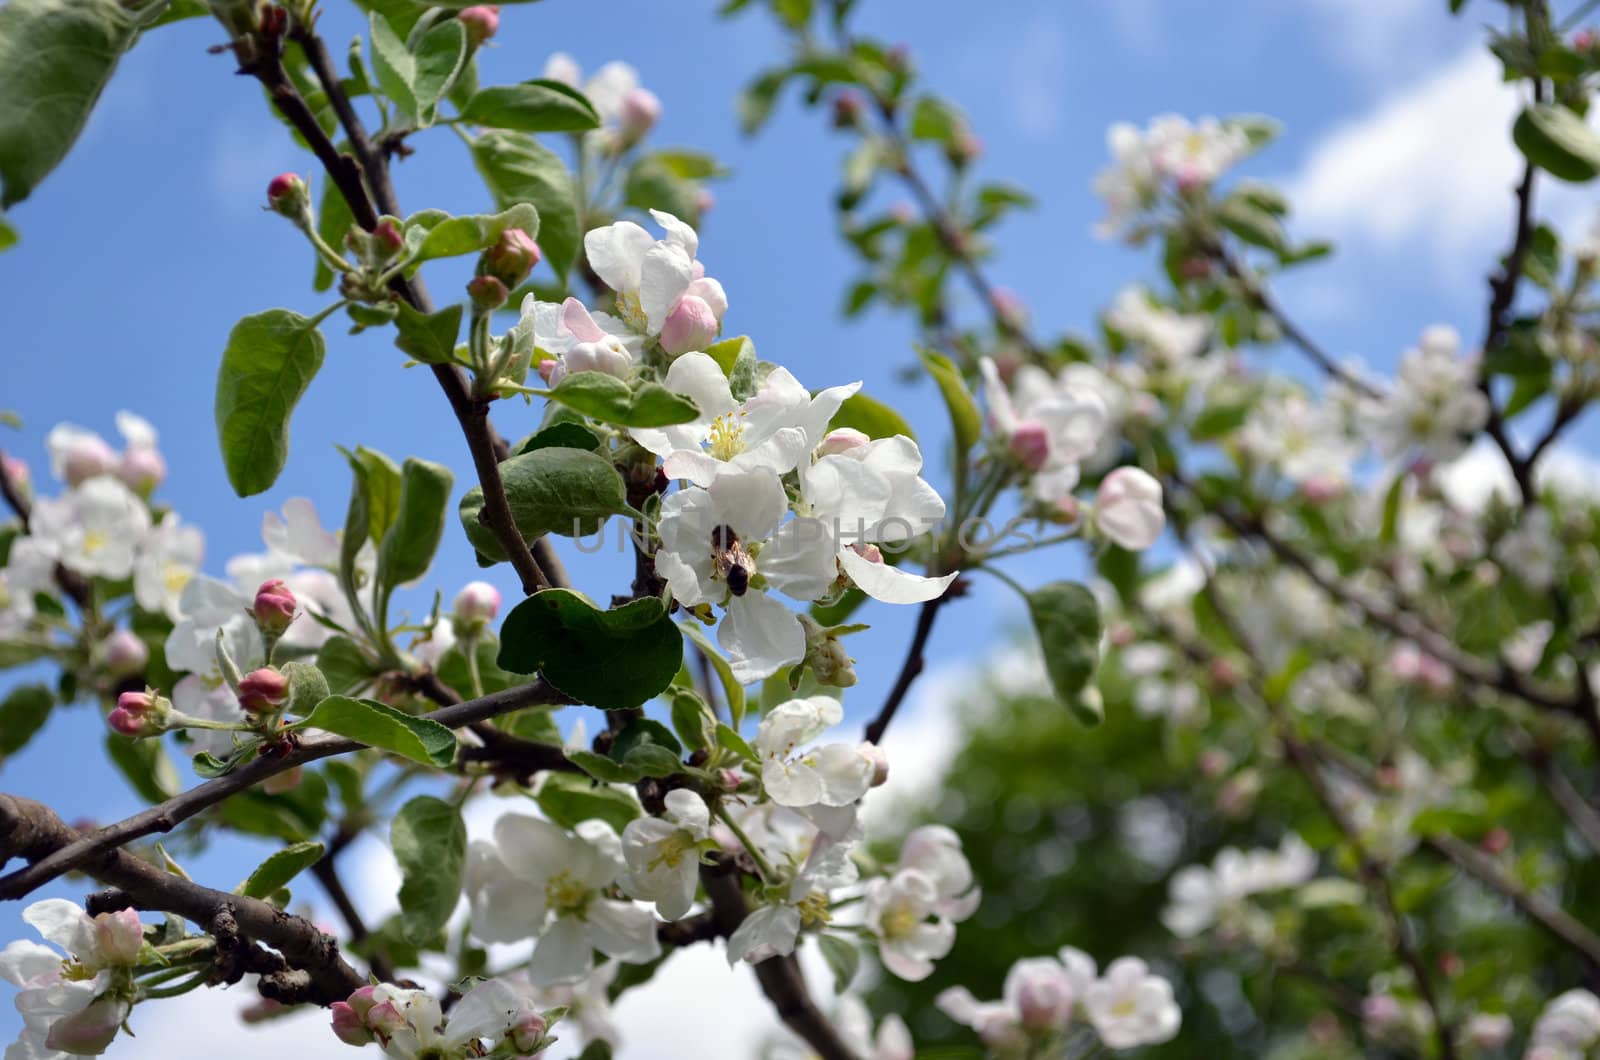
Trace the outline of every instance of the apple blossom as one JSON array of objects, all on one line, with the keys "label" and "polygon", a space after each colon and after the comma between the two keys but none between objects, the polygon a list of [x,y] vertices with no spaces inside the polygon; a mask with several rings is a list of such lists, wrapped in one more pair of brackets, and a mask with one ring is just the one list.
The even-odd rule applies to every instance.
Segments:
[{"label": "apple blossom", "polygon": [[98,475],[111,473],[117,465],[117,455],[107,442],[97,434],[71,424],[61,423],[52,428],[45,439],[52,475],[72,486],[76,486]]},{"label": "apple blossom", "polygon": [[1485,424],[1489,410],[1488,401],[1475,385],[1478,369],[1475,359],[1460,356],[1460,336],[1453,328],[1441,325],[1426,329],[1417,347],[1402,354],[1398,377],[1389,393],[1364,401],[1361,412],[1379,450],[1388,458],[1417,454],[1439,461],[1452,460],[1465,450],[1468,438]]},{"label": "apple blossom", "polygon": [[64,1052],[94,1056],[105,1050],[131,1008],[124,979],[118,980],[116,971],[136,964],[143,945],[143,926],[133,909],[90,916],[74,902],[51,898],[26,907],[22,918],[68,955],[65,959],[49,947],[26,940],[13,941],[0,951],[0,976],[19,988],[14,1002],[25,1023],[18,1041],[7,1050],[7,1056],[48,1059]]},{"label": "apple blossom", "polygon": [[1196,865],[1187,866],[1174,875],[1169,884],[1169,904],[1161,914],[1163,923],[1180,938],[1193,937],[1224,918],[1244,915],[1248,910],[1244,900],[1255,895],[1297,887],[1311,878],[1317,867],[1316,855],[1296,834],[1285,836],[1277,851],[1264,849],[1243,852],[1231,847],[1219,851],[1210,868]]},{"label": "apple blossom", "polygon": [[1036,498],[1052,503],[1069,495],[1078,482],[1080,463],[1100,449],[1108,426],[1108,409],[1097,392],[1057,380],[1036,369],[1018,372],[1013,387],[1007,387],[994,360],[985,357],[980,363],[989,420],[998,438],[1009,447],[1018,430],[1030,435],[1040,429],[1048,441],[1048,454],[1033,467],[1030,490]]},{"label": "apple blossom", "polygon": [[1600,999],[1585,989],[1574,989],[1561,994],[1547,1004],[1535,1023],[1531,1035],[1529,1056],[1539,1055],[1542,1060],[1574,1060],[1585,1055],[1590,1048],[1600,1042]]},{"label": "apple blossom", "polygon": [[129,577],[134,571],[139,545],[150,525],[149,509],[120,480],[102,475],[87,479],[59,498],[43,499],[34,505],[29,536],[39,541],[62,566],[82,575],[117,580]]},{"label": "apple blossom", "polygon": [[932,974],[934,962],[948,954],[954,943],[956,930],[952,921],[936,914],[941,897],[932,879],[916,869],[902,869],[890,877],[874,879],[868,883],[864,908],[866,930],[878,940],[880,957],[886,969],[903,980],[920,981]]},{"label": "apple blossom", "polygon": [[1095,526],[1108,538],[1123,548],[1138,551],[1152,547],[1165,527],[1162,487],[1156,479],[1141,469],[1129,466],[1117,468],[1106,475],[1096,493],[1094,512]]},{"label": "apple blossom", "polygon": [[644,342],[622,322],[606,313],[590,313],[576,298],[569,298],[559,304],[540,301],[530,294],[523,302],[520,327],[531,332],[537,349],[555,358],[540,363],[541,373],[548,385],[555,386],[568,374],[595,371],[626,379],[634,368],[636,354]]},{"label": "apple blossom", "polygon": [[149,649],[145,641],[131,630],[120,628],[115,630],[97,646],[95,654],[108,673],[119,678],[135,677],[143,672],[149,660]]},{"label": "apple blossom", "polygon": [[141,543],[133,571],[135,599],[145,611],[164,614],[175,621],[181,617],[180,601],[183,590],[200,568],[204,552],[204,534],[196,527],[182,524],[176,513],[168,512],[159,523],[150,529]]},{"label": "apple blossom", "polygon": [[1207,317],[1174,312],[1155,302],[1147,289],[1131,285],[1120,292],[1113,306],[1105,315],[1107,325],[1140,351],[1153,368],[1178,369],[1203,353],[1211,341],[1212,322]]},{"label": "apple blossom", "polygon": [[765,714],[752,745],[761,759],[761,778],[764,791],[778,805],[798,808],[819,804],[832,807],[850,806],[862,797],[871,785],[875,770],[874,763],[855,745],[839,743],[805,750],[798,750],[843,718],[839,702],[825,694],[778,703]]},{"label": "apple blossom", "polygon": [[1144,961],[1134,957],[1122,957],[1112,962],[1101,976],[1084,991],[1083,1004],[1087,1017],[1104,1044],[1111,1049],[1124,1049],[1170,1041],[1178,1034],[1182,1014],[1173,999],[1171,984],[1165,979],[1150,972]]},{"label": "apple blossom", "polygon": [[666,920],[677,920],[688,914],[698,886],[700,855],[710,835],[710,815],[704,802],[695,792],[679,788],[665,795],[665,813],[660,817],[642,817],[629,822],[622,834],[622,851],[629,871],[619,881],[625,893],[637,899],[654,902],[658,913]]},{"label": "apple blossom", "polygon": [[499,23],[499,5],[475,5],[461,9],[457,17],[466,29],[469,40],[475,45],[480,45],[497,34]]},{"label": "apple blossom", "polygon": [[[726,305],[720,284],[705,277],[696,257],[699,239],[693,228],[667,212],[651,210],[651,215],[667,234],[662,240],[653,239],[641,226],[626,220],[587,232],[583,241],[590,264],[603,282],[615,292],[619,314],[631,330],[652,340],[660,336],[669,319],[688,299],[695,326],[681,325],[674,335],[678,338],[700,335],[701,305],[719,324]],[[688,346],[665,349],[671,357],[693,348]]]},{"label": "apple blossom", "polygon": [[255,595],[251,612],[263,636],[279,636],[286,631],[297,615],[298,602],[293,592],[280,577],[262,582]]}]

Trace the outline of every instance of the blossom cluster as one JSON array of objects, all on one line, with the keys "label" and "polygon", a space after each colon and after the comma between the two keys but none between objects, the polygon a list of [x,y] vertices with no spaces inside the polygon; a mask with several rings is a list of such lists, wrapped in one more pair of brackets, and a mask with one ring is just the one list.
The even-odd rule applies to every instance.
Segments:
[{"label": "blossom cluster", "polygon": [[1218,853],[1211,866],[1190,865],[1175,873],[1169,884],[1170,901],[1162,916],[1163,923],[1176,935],[1183,938],[1191,937],[1225,920],[1249,918],[1245,899],[1255,895],[1298,887],[1313,876],[1317,863],[1315,853],[1297,835],[1288,835],[1277,850],[1263,849],[1242,852],[1234,848],[1226,848]]},{"label": "blossom cluster", "polygon": [[49,899],[29,905],[22,914],[25,921],[66,954],[29,940],[12,941],[0,953],[0,977],[19,988],[14,1003],[25,1024],[18,1039],[6,1052],[7,1060],[55,1060],[70,1055],[98,1055],[111,1043],[139,997],[131,975],[145,948],[144,927],[133,909],[89,916],[78,904],[61,899]]}]

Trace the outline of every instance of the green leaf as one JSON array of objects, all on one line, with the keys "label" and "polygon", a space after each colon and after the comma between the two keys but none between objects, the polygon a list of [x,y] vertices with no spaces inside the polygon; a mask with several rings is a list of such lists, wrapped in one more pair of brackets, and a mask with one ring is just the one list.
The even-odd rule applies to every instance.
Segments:
[{"label": "green leaf", "polygon": [[378,84],[386,96],[406,113],[416,117],[417,111],[416,97],[412,85],[416,75],[416,62],[404,42],[381,13],[373,12],[369,19],[371,62]]},{"label": "green leaf", "polygon": [[679,624],[683,632],[709,661],[716,672],[730,710],[730,714],[735,728],[741,723],[746,711],[746,691],[734,676],[730,664],[713,645],[702,627],[694,620],[690,619]]},{"label": "green leaf", "polygon": [[272,854],[255,869],[245,881],[235,888],[234,893],[247,897],[264,899],[285,886],[302,871],[312,866],[324,855],[324,845],[319,842],[310,841],[296,843]]},{"label": "green leaf", "polygon": [[424,314],[403,301],[398,303],[396,347],[418,361],[427,364],[447,364],[453,362],[463,309],[459,303],[433,313]]},{"label": "green leaf", "polygon": [[358,689],[373,679],[377,672],[376,664],[356,641],[346,636],[336,635],[324,642],[317,654],[316,663],[327,681],[331,692],[337,694],[346,694]]},{"label": "green leaf", "polygon": [[1224,227],[1246,243],[1277,252],[1287,250],[1288,239],[1279,219],[1246,196],[1234,195],[1224,202],[1218,212],[1218,219]]},{"label": "green leaf", "polygon": [[545,260],[560,277],[564,278],[575,261],[582,237],[577,188],[572,176],[558,155],[526,135],[503,132],[487,132],[474,139],[471,150],[475,165],[499,207],[505,209],[520,202],[531,203],[538,211],[540,219],[538,242]]},{"label": "green leaf", "polygon": [[910,426],[899,413],[889,406],[859,391],[844,402],[829,424],[829,431],[844,428],[854,428],[875,439],[902,435],[915,440],[915,435]]},{"label": "green leaf", "polygon": [[427,224],[427,233],[416,250],[415,258],[418,262],[479,252],[493,245],[507,229],[521,229],[531,237],[538,237],[540,219],[536,208],[526,203],[518,203],[497,214],[449,217],[435,221],[431,216],[420,223],[416,217],[407,220],[408,229],[419,223]]},{"label": "green leaf", "polygon": [[377,569],[378,582],[385,590],[420,579],[429,567],[443,534],[453,481],[453,473],[442,465],[409,457],[403,465],[398,516],[383,536],[378,552]]},{"label": "green leaf", "polygon": [[414,77],[411,85],[420,121],[427,125],[433,124],[435,106],[445,95],[465,65],[469,52],[465,28],[459,20],[451,19],[436,24],[417,43],[414,55]]},{"label": "green leaf", "polygon": [[240,497],[250,496],[268,489],[278,477],[287,459],[289,421],[294,408],[321,366],[325,351],[324,338],[312,320],[285,309],[275,309],[242,318],[231,332],[219,371],[215,402],[215,417],[223,459],[231,486]]},{"label": "green leaf", "polygon": [[1564,180],[1572,182],[1586,182],[1600,175],[1600,138],[1584,119],[1566,107],[1558,104],[1536,104],[1523,110],[1513,126],[1513,140],[1529,162]]},{"label": "green leaf", "polygon": [[593,431],[579,423],[571,422],[557,422],[536,432],[519,444],[516,451],[520,454],[553,447],[597,451],[601,445],[601,440]]},{"label": "green leaf", "polygon": [[[608,459],[591,451],[561,447],[547,447],[514,456],[498,465],[515,525],[526,541],[550,533],[573,537],[594,534],[609,516],[626,512],[626,486]],[[458,509],[463,528],[474,547],[491,560],[504,561],[506,557],[494,535],[479,521],[484,501],[481,487],[474,486],[463,496]]]},{"label": "green leaf", "polygon": [[16,244],[19,239],[16,229],[7,222],[4,217],[0,217],[0,253]]},{"label": "green leaf", "polygon": [[707,730],[715,723],[714,716],[705,701],[694,691],[680,688],[673,691],[671,707],[671,716],[673,728],[686,747],[693,751],[704,750],[710,746],[711,740]]},{"label": "green leaf", "polygon": [[719,722],[716,727],[715,732],[718,745],[722,748],[733,752],[752,765],[758,764],[760,760],[753,749],[738,732],[724,723]]},{"label": "green leaf", "polygon": [[597,786],[588,778],[570,773],[550,773],[545,777],[535,798],[542,811],[554,824],[571,829],[586,820],[595,819],[605,821],[619,834],[630,821],[640,816],[639,806],[631,794],[609,787]]},{"label": "green leaf", "polygon": [[156,739],[130,740],[115,733],[107,732],[105,739],[105,747],[109,758],[141,798],[153,804],[162,802],[177,795],[182,789],[181,778],[166,752],[161,741]]},{"label": "green leaf", "polygon": [[827,965],[833,975],[835,992],[841,994],[848,990],[857,975],[861,962],[861,952],[857,945],[841,937],[820,932],[816,937]]},{"label": "green leaf", "polygon": [[1384,495],[1379,539],[1384,545],[1393,545],[1397,539],[1400,512],[1405,493],[1406,482],[1409,475],[1403,472],[1397,475]]},{"label": "green leaf", "polygon": [[466,122],[500,129],[527,132],[556,132],[581,131],[599,128],[600,119],[592,104],[582,93],[560,82],[537,79],[517,84],[492,87],[478,91],[462,110],[461,119]]},{"label": "green leaf", "polygon": [[653,151],[649,157],[674,175],[685,180],[702,180],[726,175],[727,171],[709,153],[683,148],[667,148]]},{"label": "green leaf", "polygon": [[937,142],[948,146],[954,143],[964,128],[964,119],[946,102],[934,96],[922,96],[915,102],[910,125],[910,134],[913,139]]},{"label": "green leaf", "polygon": [[0,760],[21,750],[44,724],[54,706],[54,697],[45,685],[33,684],[13,688],[0,703]]},{"label": "green leaf", "polygon": [[326,677],[318,667],[308,662],[294,660],[282,664],[281,670],[288,680],[289,694],[285,709],[288,713],[298,716],[303,716],[309,713],[330,694],[330,686]]},{"label": "green leaf", "polygon": [[330,695],[306,718],[306,725],[353,739],[367,745],[397,754],[427,766],[443,767],[452,763],[456,748],[456,737],[450,729],[434,721],[409,715],[379,702]]},{"label": "green leaf", "polygon": [[514,673],[541,673],[552,685],[581,702],[605,709],[627,709],[639,706],[668,688],[682,660],[682,638],[659,598],[638,599],[618,608],[603,611],[576,591],[549,588],[525,600],[510,612],[501,630],[500,667]]},{"label": "green leaf", "polygon": [[410,799],[396,814],[390,829],[391,848],[400,869],[402,881],[398,894],[405,934],[410,939],[419,943],[434,936],[444,928],[458,902],[462,888],[467,842],[466,828],[458,810],[449,803],[434,797],[423,795]]},{"label": "green leaf", "polygon": [[950,415],[959,460],[978,440],[982,432],[982,419],[975,402],[959,370],[948,357],[929,348],[919,347],[918,354],[924,366],[932,376],[940,391]]},{"label": "green leaf", "polygon": [[710,345],[705,352],[717,362],[729,380],[730,389],[735,400],[746,401],[757,391],[756,371],[758,366],[755,344],[746,336],[738,336]]},{"label": "green leaf", "polygon": [[646,382],[634,388],[615,376],[599,371],[583,371],[564,376],[554,389],[538,392],[568,407],[602,422],[627,427],[660,427],[690,422],[700,414],[697,406],[689,399],[668,390],[657,382]]},{"label": "green leaf", "polygon": [[9,0],[0,7],[0,186],[0,210],[23,200],[60,163],[82,131],[92,110],[121,56],[135,42],[137,23],[117,0]]},{"label": "green leaf", "polygon": [[1048,584],[1027,594],[1028,607],[1041,647],[1048,675],[1058,699],[1070,707],[1084,724],[1096,724],[1102,719],[1094,696],[1085,697],[1097,663],[1100,620],[1098,605],[1092,593],[1084,585],[1062,581]]},{"label": "green leaf", "polygon": [[657,209],[672,213],[692,225],[699,225],[699,185],[693,181],[683,178],[653,156],[646,156],[637,160],[628,170],[624,184],[624,200],[626,204],[641,210]]},{"label": "green leaf", "polygon": [[616,761],[609,757],[591,751],[578,749],[567,752],[568,759],[581,768],[591,777],[598,781],[612,783],[635,783],[644,777],[640,771]]},{"label": "green leaf", "polygon": [[741,130],[747,136],[758,132],[769,120],[775,107],[778,96],[789,75],[788,69],[780,68],[767,71],[750,83],[738,99],[737,106]]}]

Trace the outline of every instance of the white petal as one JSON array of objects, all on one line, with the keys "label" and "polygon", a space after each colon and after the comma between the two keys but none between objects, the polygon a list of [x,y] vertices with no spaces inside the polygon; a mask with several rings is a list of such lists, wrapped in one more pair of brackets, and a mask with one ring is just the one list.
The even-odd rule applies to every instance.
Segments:
[{"label": "white petal", "polygon": [[653,218],[667,233],[665,241],[680,248],[692,260],[697,256],[698,246],[698,236],[693,228],[672,214],[651,208],[650,213]]},{"label": "white petal", "polygon": [[[730,527],[746,543],[762,541],[772,534],[788,509],[788,501],[779,476],[770,472],[757,470],[748,472],[731,472],[718,475],[708,488],[720,522]],[[703,545],[709,552],[709,536]]]},{"label": "white petal", "polygon": [[902,604],[923,602],[940,597],[960,572],[954,572],[938,577],[931,578],[914,574],[883,562],[873,562],[860,555],[854,549],[846,548],[838,552],[838,562],[859,588],[873,598],[886,602]]},{"label": "white petal", "polygon": [[571,917],[560,917],[536,943],[528,968],[529,977],[536,986],[547,986],[578,981],[585,977],[592,967],[592,946],[588,924]]},{"label": "white petal", "polygon": [[665,796],[664,802],[668,813],[678,826],[688,831],[698,839],[705,838],[709,833],[710,821],[709,812],[703,799],[694,791],[678,787]]},{"label": "white petal", "polygon": [[50,977],[59,975],[62,968],[62,955],[39,943],[28,940],[16,940],[7,945],[0,953],[0,977],[19,987],[25,987]]},{"label": "white petal", "polygon": [[675,359],[669,367],[663,383],[667,389],[690,398],[700,409],[700,418],[707,421],[736,410],[739,406],[732,396],[728,378],[715,360],[703,352],[691,351]]},{"label": "white petal", "polygon": [[641,264],[639,291],[640,306],[646,316],[648,333],[652,335],[659,333],[673,307],[683,295],[694,278],[692,262],[679,249],[666,244],[656,244],[647,251]]},{"label": "white petal", "polygon": [[603,953],[628,963],[645,963],[658,957],[661,952],[656,933],[656,921],[650,910],[632,903],[607,899],[598,899],[590,905],[588,915],[593,945]]},{"label": "white petal", "polygon": [[836,546],[831,527],[819,520],[809,519],[794,519],[783,525],[764,545],[757,563],[758,572],[768,579],[769,586],[801,602],[813,601],[827,594],[837,577]]},{"label": "white petal", "polygon": [[641,264],[646,253],[656,242],[641,226],[629,221],[621,221],[589,232],[584,237],[585,252],[590,265],[605,284],[617,293],[633,293],[639,291],[641,278]]},{"label": "white petal", "polygon": [[728,940],[727,954],[730,965],[741,959],[756,963],[774,956],[783,956],[793,953],[800,926],[799,911],[790,906],[780,905],[757,909],[749,914]]},{"label": "white petal", "polygon": [[718,642],[727,653],[734,677],[742,685],[771,676],[784,666],[801,662],[805,653],[805,634],[799,620],[789,608],[763,593],[752,591],[729,600],[727,613],[718,629]]},{"label": "white petal", "polygon": [[63,899],[47,899],[32,904],[23,911],[22,919],[35,928],[41,936],[73,955],[87,955],[93,952],[93,924],[83,908],[76,903]]}]

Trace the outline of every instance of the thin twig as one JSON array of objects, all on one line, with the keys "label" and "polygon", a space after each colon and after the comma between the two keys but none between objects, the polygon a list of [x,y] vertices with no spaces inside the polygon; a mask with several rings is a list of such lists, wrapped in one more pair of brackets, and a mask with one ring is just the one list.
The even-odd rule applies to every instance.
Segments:
[{"label": "thin twig", "polygon": [[939,611],[944,604],[955,597],[956,593],[947,590],[944,594],[922,604],[913,635],[897,678],[877,716],[866,727],[864,738],[867,742],[880,743],[888,727],[913,684],[925,667],[925,650]]}]

